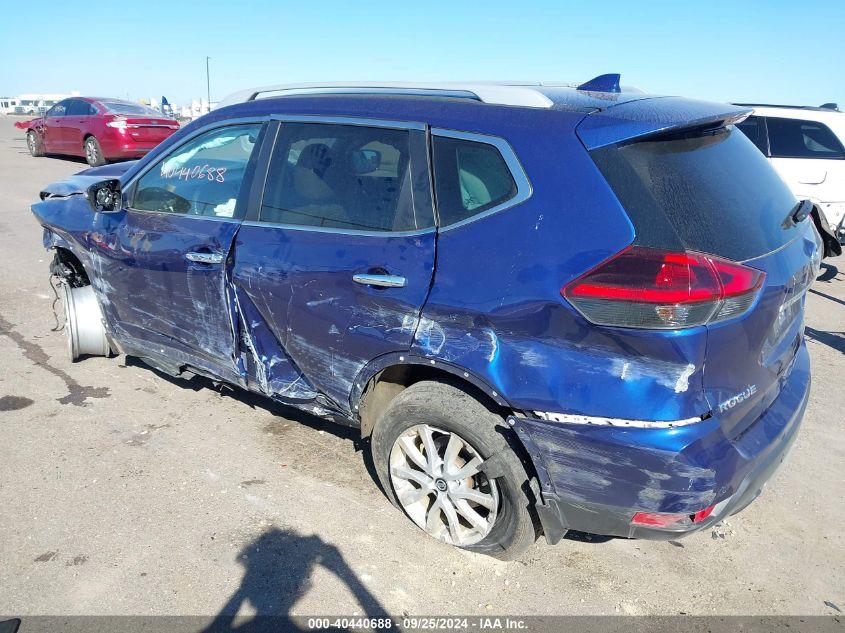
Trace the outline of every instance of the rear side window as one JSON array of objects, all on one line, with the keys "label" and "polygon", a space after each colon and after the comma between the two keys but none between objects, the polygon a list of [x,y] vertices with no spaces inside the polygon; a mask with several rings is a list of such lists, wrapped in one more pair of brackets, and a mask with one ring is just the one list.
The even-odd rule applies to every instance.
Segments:
[{"label": "rear side window", "polygon": [[688,133],[594,150],[591,154],[635,226],[637,244],[657,248],[686,249],[713,254],[739,261],[761,256],[783,246],[796,235],[797,226],[783,223],[797,201],[766,159],[743,133],[732,127],[704,133]]},{"label": "rear side window", "polygon": [[764,155],[768,155],[768,146],[766,134],[765,123],[762,118],[754,116],[750,116],[735,126],[744,133],[758,148]]},{"label": "rear side window", "polygon": [[433,139],[433,160],[436,194],[440,224],[444,227],[467,219],[504,203],[517,195],[517,187],[512,174],[498,148],[491,144],[436,135]]},{"label": "rear side window", "polygon": [[148,211],[225,218],[234,217],[243,179],[261,129],[261,124],[242,124],[213,130],[200,135],[177,148],[139,179],[131,206],[136,209]]},{"label": "rear side window", "polygon": [[426,213],[415,203],[410,130],[354,125],[284,122],[281,127],[269,168],[260,213],[260,221],[281,224],[364,231],[411,231],[431,227],[434,219],[430,212]]},{"label": "rear side window", "polygon": [[767,123],[772,157],[785,158],[804,158],[841,159],[845,157],[842,144],[833,132],[824,124],[814,121],[767,117]]}]

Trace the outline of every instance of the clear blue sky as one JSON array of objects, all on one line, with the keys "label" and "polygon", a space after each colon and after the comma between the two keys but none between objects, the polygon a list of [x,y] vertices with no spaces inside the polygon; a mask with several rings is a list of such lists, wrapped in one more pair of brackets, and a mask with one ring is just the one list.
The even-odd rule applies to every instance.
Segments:
[{"label": "clear blue sky", "polygon": [[574,3],[549,0],[424,1],[240,1],[92,3],[40,0],[29,3],[7,4],[0,12],[0,94],[8,96],[24,92],[65,92],[137,98],[165,95],[176,104],[205,94],[205,55],[211,56],[211,91],[213,101],[243,87],[284,82],[344,80],[540,80],[581,81],[606,72],[622,72],[623,81],[651,92],[725,101],[751,101],[812,104],[834,101],[845,107],[845,0],[662,2],[602,0]]}]

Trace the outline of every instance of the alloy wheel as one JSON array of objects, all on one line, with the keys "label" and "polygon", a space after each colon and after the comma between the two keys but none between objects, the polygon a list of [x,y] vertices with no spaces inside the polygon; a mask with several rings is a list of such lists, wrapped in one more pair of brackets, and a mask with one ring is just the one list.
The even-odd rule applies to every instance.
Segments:
[{"label": "alloy wheel", "polygon": [[93,164],[97,162],[98,156],[97,149],[92,139],[89,138],[85,143],[85,147],[86,157],[89,163]]},{"label": "alloy wheel", "polygon": [[31,132],[27,134],[27,140],[28,148],[31,154],[34,154],[36,149],[35,139],[34,134]]},{"label": "alloy wheel", "polygon": [[395,440],[390,455],[390,481],[399,503],[414,522],[432,536],[448,544],[466,546],[479,542],[489,534],[495,524],[499,503],[499,493],[495,481],[490,481],[480,469],[484,461],[478,452],[466,440],[455,433],[426,425],[417,425],[406,430]]}]

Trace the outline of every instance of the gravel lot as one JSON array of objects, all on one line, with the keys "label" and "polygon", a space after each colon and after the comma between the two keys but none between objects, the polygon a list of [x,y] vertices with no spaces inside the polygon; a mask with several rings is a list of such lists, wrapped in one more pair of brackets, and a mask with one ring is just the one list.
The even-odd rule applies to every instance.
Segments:
[{"label": "gravel lot", "polygon": [[216,392],[207,381],[178,382],[125,359],[92,358],[72,365],[66,358],[64,333],[54,332],[53,297],[39,228],[28,209],[43,185],[85,168],[84,162],[56,157],[31,158],[11,117],[0,117],[0,406],[0,614],[286,614],[679,614],[834,614],[845,611],[845,505],[842,493],[845,475],[845,275],[836,269],[845,259],[830,260],[808,297],[807,332],[815,374],[810,404],[800,436],[786,464],[760,499],[716,528],[674,543],[575,537],[550,548],[542,539],[523,559],[509,564],[447,548],[427,537],[390,506],[371,479],[366,456],[354,433],[244,393]]}]

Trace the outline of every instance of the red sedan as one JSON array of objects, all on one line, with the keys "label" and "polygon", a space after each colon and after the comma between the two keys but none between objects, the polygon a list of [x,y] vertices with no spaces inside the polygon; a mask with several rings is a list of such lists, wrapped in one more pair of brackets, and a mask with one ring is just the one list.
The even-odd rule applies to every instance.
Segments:
[{"label": "red sedan", "polygon": [[25,122],[17,122],[16,126],[27,130],[27,142],[30,153],[34,156],[42,156],[46,154],[61,154],[85,157],[90,166],[99,166],[113,160],[140,158],[181,127],[176,120],[163,116],[160,112],[140,104],[115,99],[75,97],[63,100],[52,107],[41,117]]}]

